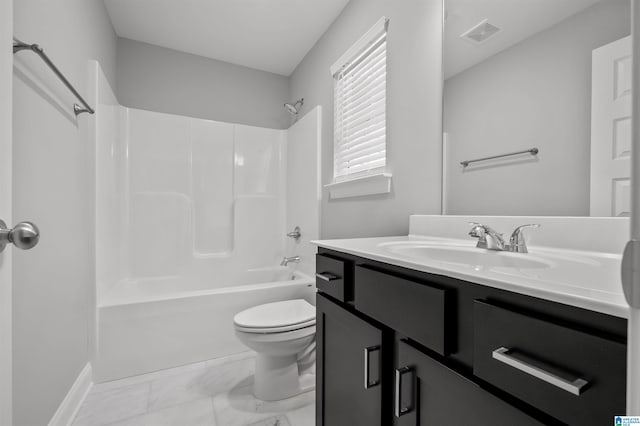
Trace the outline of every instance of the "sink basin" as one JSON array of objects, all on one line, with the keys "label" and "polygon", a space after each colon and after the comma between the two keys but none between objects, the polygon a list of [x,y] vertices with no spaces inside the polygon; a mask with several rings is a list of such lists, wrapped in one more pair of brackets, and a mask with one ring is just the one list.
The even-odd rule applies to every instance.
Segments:
[{"label": "sink basin", "polygon": [[547,269],[553,267],[552,263],[528,254],[504,252],[457,246],[448,247],[440,245],[426,245],[407,245],[387,246],[386,248],[394,253],[415,258],[453,264],[460,266],[465,266],[473,268],[477,270],[482,269],[488,269],[505,268],[523,270]]}]

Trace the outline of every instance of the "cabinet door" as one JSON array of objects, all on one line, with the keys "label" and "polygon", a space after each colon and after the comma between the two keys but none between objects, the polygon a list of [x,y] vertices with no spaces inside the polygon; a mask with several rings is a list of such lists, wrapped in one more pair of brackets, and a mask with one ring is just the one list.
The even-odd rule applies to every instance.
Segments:
[{"label": "cabinet door", "polygon": [[382,358],[382,331],[318,293],[317,300],[317,426],[371,426],[382,425],[382,378],[381,374]]},{"label": "cabinet door", "polygon": [[505,402],[484,390],[477,385],[409,345],[400,340],[398,344],[398,352],[395,376],[394,403],[394,425],[399,426],[435,426],[451,424],[472,424],[476,426],[515,425],[522,426],[535,425],[542,426],[542,424]]}]

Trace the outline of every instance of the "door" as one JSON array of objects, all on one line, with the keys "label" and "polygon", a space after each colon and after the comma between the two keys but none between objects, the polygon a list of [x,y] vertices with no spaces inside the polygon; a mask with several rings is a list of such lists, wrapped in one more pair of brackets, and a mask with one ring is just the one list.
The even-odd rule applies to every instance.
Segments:
[{"label": "door", "polygon": [[[12,123],[12,72],[13,60],[11,51],[13,26],[13,0],[0,0],[0,55],[0,154],[0,208],[0,218],[12,224],[11,209],[12,145],[11,139]],[[0,425],[12,425],[12,403],[11,394],[12,390],[11,365],[12,346],[11,323],[12,314],[11,305],[12,300],[11,249],[0,252]]]},{"label": "door", "polygon": [[382,418],[385,412],[382,408],[383,382],[381,375],[382,357],[382,331],[336,304],[318,293],[317,298],[317,395],[317,426],[379,426],[386,424]]},{"label": "door", "polygon": [[626,217],[630,215],[630,200],[631,134],[632,66],[631,37],[626,37],[594,50],[592,57],[592,108],[590,216],[605,216]]},{"label": "door", "polygon": [[478,426],[512,425],[525,426],[533,425],[542,426],[542,424],[515,408],[484,390],[474,383],[444,366],[403,341],[399,341],[395,374],[394,407],[394,426],[419,426],[467,424]]}]

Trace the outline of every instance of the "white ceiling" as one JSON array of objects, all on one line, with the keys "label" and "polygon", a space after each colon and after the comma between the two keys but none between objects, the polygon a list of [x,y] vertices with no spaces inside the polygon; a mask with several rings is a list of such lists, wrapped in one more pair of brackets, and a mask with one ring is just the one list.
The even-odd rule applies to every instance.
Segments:
[{"label": "white ceiling", "polygon": [[[566,19],[584,9],[588,8],[601,0],[445,0],[446,19],[445,24],[444,61],[444,74],[446,79],[527,38]],[[475,45],[459,36],[485,19],[503,30],[480,45]]]},{"label": "white ceiling", "polygon": [[118,36],[261,70],[289,76],[350,0],[104,0],[113,25]]}]

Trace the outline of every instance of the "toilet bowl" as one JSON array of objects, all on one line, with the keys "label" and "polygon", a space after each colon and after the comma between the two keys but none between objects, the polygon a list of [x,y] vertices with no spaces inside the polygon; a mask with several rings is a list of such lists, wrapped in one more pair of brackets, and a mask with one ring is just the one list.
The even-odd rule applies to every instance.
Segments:
[{"label": "toilet bowl", "polygon": [[254,381],[254,394],[258,399],[269,401],[285,399],[309,390],[301,386],[298,368],[298,355],[307,349],[314,340],[316,327],[315,307],[303,299],[297,299],[260,305],[241,312],[235,315],[234,320],[235,332],[240,341],[257,353]]}]

